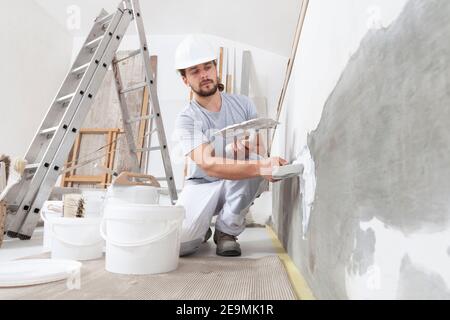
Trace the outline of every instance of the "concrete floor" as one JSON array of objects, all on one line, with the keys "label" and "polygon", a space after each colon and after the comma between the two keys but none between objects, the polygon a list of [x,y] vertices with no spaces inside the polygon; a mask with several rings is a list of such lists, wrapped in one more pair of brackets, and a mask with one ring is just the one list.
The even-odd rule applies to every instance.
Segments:
[{"label": "concrete floor", "polygon": [[[242,254],[241,258],[250,258],[255,259],[277,254],[269,234],[265,228],[247,228],[237,241],[241,244]],[[43,227],[41,227],[36,229],[32,239],[28,241],[21,241],[17,239],[11,239],[6,237],[0,250],[0,262],[4,262],[29,256],[37,255],[43,252]],[[202,245],[202,247],[195,256],[203,257],[214,256],[216,247],[211,237],[208,242]]]}]

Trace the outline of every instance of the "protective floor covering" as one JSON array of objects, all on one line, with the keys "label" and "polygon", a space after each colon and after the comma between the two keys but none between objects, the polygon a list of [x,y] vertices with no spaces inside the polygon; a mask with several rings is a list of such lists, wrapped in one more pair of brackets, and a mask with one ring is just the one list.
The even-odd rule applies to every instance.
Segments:
[{"label": "protective floor covering", "polygon": [[[268,300],[294,300],[296,297],[283,265],[277,255],[258,259],[208,258],[199,257],[181,258],[179,268],[171,273],[157,275],[139,276],[132,276],[118,275],[107,272],[104,268],[104,259],[84,262],[82,268],[80,290],[68,290],[67,281],[62,281],[30,287],[0,289],[0,300],[12,299],[63,300],[70,299],[77,300],[81,299],[92,300],[114,299],[137,300]],[[48,254],[37,257],[40,258],[47,258]]]}]

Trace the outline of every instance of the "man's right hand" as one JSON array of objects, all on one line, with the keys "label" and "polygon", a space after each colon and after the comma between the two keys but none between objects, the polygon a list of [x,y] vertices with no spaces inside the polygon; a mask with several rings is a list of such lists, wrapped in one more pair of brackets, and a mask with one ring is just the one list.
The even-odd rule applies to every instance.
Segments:
[{"label": "man's right hand", "polygon": [[279,157],[273,157],[263,160],[261,160],[260,169],[260,176],[269,181],[270,182],[276,182],[280,181],[273,178],[272,173],[273,171],[273,167],[277,167],[287,165],[288,163],[289,162],[284,159]]}]

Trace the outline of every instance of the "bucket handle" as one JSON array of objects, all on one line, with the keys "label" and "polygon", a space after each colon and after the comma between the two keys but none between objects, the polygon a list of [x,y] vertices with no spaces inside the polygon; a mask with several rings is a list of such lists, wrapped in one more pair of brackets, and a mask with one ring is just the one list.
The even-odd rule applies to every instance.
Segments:
[{"label": "bucket handle", "polygon": [[[152,186],[157,188],[161,187],[159,183],[155,177],[151,175],[141,174],[142,173],[126,172],[122,172],[115,180],[112,185],[133,186]],[[141,180],[147,180],[147,182],[140,182],[132,181],[133,178],[137,178]]]},{"label": "bucket handle", "polygon": [[180,221],[175,221],[167,222],[166,226],[166,230],[162,233],[150,238],[136,242],[132,243],[128,243],[118,242],[111,239],[107,237],[106,230],[106,221],[115,219],[108,219],[104,218],[101,222],[100,229],[100,233],[103,239],[115,246],[126,247],[134,247],[147,245],[154,242],[158,241],[167,236],[177,229]]},{"label": "bucket handle", "polygon": [[61,238],[55,231],[54,228],[55,226],[52,222],[51,224],[47,218],[46,219],[46,214],[41,211],[41,218],[42,218],[44,222],[49,223],[51,226],[50,230],[52,237],[66,244],[73,246],[83,247],[87,247],[101,244],[102,242],[103,244],[103,239],[94,243],[85,244],[71,242]]}]

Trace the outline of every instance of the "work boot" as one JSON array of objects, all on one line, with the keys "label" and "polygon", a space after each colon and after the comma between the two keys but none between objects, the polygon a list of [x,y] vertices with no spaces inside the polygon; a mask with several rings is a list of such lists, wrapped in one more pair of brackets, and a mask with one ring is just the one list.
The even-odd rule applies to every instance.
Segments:
[{"label": "work boot", "polygon": [[210,239],[212,235],[212,231],[211,228],[208,228],[207,232],[206,233],[204,238],[203,243],[205,243]]},{"label": "work boot", "polygon": [[214,237],[214,242],[215,242],[217,246],[216,250],[216,254],[220,256],[229,257],[239,256],[241,255],[241,251],[239,243],[237,243],[237,237],[222,232],[218,230],[215,230]]}]

